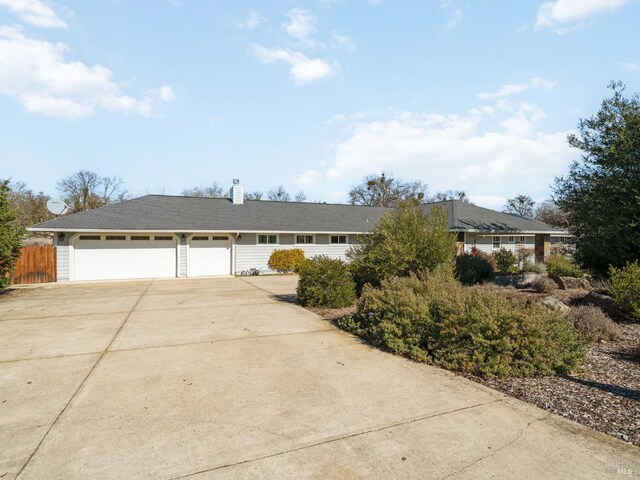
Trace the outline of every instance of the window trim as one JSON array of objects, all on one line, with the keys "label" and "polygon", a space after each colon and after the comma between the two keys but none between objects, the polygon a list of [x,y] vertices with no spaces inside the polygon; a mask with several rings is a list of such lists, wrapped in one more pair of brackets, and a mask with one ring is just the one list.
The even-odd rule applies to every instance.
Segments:
[{"label": "window trim", "polygon": [[151,240],[151,236],[149,235],[131,235],[129,239],[132,241],[149,241]]},{"label": "window trim", "polygon": [[[330,245],[347,245],[348,243],[348,235],[330,235],[329,242]],[[340,237],[344,237],[345,241],[344,242],[340,242]],[[335,242],[332,240],[335,238],[339,239]]]},{"label": "window trim", "polygon": [[127,240],[127,236],[125,235],[106,235],[105,237],[105,241],[125,241]]},{"label": "window trim", "polygon": [[515,243],[515,236],[509,236],[508,238],[508,242],[511,243]]},{"label": "window trim", "polygon": [[80,240],[89,241],[97,241],[102,240],[101,235],[92,235],[88,234],[90,235],[80,235],[78,239]]},{"label": "window trim", "polygon": [[522,235],[520,236],[519,237],[519,243],[524,243],[522,244],[526,243],[526,236]]},{"label": "window trim", "polygon": [[[492,236],[492,249],[495,250],[499,250],[502,246],[501,236]],[[496,242],[498,245],[496,248]]]},{"label": "window trim", "polygon": [[[277,233],[257,233],[256,236],[256,245],[262,246],[266,246],[279,245],[279,234]],[[267,238],[267,242],[265,243],[260,242],[260,237],[262,236],[266,236]],[[272,243],[268,241],[270,236],[275,236],[275,243]]]},{"label": "window trim", "polygon": [[[314,234],[310,234],[300,233],[294,235],[294,244],[299,245],[315,245],[316,243],[316,235]],[[305,242],[298,242],[298,237],[300,236],[304,237]],[[311,238],[311,242],[306,241],[309,236]]]}]

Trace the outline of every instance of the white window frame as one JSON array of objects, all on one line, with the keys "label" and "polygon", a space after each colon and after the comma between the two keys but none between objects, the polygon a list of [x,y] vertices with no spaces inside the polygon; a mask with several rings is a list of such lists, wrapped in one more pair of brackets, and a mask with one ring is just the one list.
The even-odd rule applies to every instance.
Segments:
[{"label": "white window frame", "polygon": [[522,244],[526,243],[526,236],[519,236],[519,243],[524,243]]},{"label": "white window frame", "polygon": [[[258,233],[260,234],[256,234],[256,245],[264,246],[279,245],[279,234],[275,233]],[[271,243],[268,241],[268,237],[271,237],[269,236],[274,236],[276,237],[276,241],[275,243]],[[261,243],[260,240],[260,236],[267,236],[267,241],[266,243]]]},{"label": "white window frame", "polygon": [[[501,237],[499,236],[492,236],[492,250],[499,250],[502,246]],[[496,248],[496,242],[498,245]],[[496,241],[497,238],[497,242]]]},{"label": "white window frame", "polygon": [[[313,245],[316,243],[316,239],[315,234],[310,234],[300,233],[294,235],[294,243],[297,245]],[[300,236],[304,237],[304,241],[302,242],[298,242],[298,237]],[[307,237],[311,237],[311,242],[307,242]]]},{"label": "white window frame", "polygon": [[515,243],[515,236],[509,236],[508,238],[508,242],[511,243]]},{"label": "white window frame", "polygon": [[[347,245],[348,243],[348,235],[330,235],[329,238],[329,244],[332,245]],[[339,242],[340,237],[344,237],[345,238],[345,242]],[[338,242],[334,242],[332,241],[334,237],[338,238]]]}]

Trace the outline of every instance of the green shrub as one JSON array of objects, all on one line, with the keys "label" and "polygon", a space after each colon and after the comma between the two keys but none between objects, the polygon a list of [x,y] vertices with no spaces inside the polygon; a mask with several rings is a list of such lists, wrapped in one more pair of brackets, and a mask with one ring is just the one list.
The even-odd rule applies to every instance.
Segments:
[{"label": "green shrub", "polygon": [[428,361],[428,343],[435,335],[434,307],[448,295],[447,290],[460,290],[462,285],[454,279],[451,271],[443,267],[438,267],[429,275],[424,273],[412,274],[408,277],[392,277],[382,280],[380,289],[366,284],[359,300],[356,312],[353,319],[351,331],[361,335],[372,344],[398,354],[404,355],[415,360]]},{"label": "green shrub", "polygon": [[268,260],[268,265],[270,269],[283,273],[296,272],[305,259],[304,252],[302,249],[275,249]]},{"label": "green shrub", "polygon": [[531,288],[539,293],[549,293],[558,288],[556,282],[550,278],[546,277],[539,277],[534,279],[531,283]]},{"label": "green shrub", "polygon": [[571,308],[567,315],[568,321],[582,334],[591,341],[610,340],[617,340],[620,336],[619,329],[615,323],[599,308],[595,306],[579,306]]},{"label": "green shrub", "polygon": [[583,273],[579,266],[570,258],[559,254],[553,254],[548,257],[546,261],[546,266],[548,274],[564,277],[573,277],[577,278],[581,277]]},{"label": "green shrub", "polygon": [[609,291],[617,306],[631,319],[640,321],[640,264],[636,261],[632,263],[627,263],[625,267],[620,269],[611,266],[609,273],[610,275],[610,282]]},{"label": "green shrub", "polygon": [[516,254],[510,250],[504,248],[500,248],[500,249],[493,253],[495,260],[496,266],[498,271],[502,273],[514,273],[518,271],[518,258]]},{"label": "green shrub", "polygon": [[355,284],[345,262],[322,255],[303,261],[298,270],[300,276],[297,289],[298,298],[301,305],[307,307],[341,308],[352,305],[356,302]]},{"label": "green shrub", "polygon": [[425,215],[421,206],[412,201],[405,201],[395,210],[385,213],[373,228],[371,234],[362,236],[359,244],[353,247],[348,254],[351,261],[351,268],[359,290],[367,283],[378,286],[384,278],[395,276],[406,276],[419,271],[430,270],[441,264],[447,263],[453,265],[457,250],[455,235],[450,232],[447,214],[443,208],[434,208],[429,215]]},{"label": "green shrub", "polygon": [[22,239],[24,235],[24,228],[19,224],[17,211],[10,199],[11,191],[8,180],[0,180],[0,290],[4,289],[10,282],[10,277],[21,254]]},{"label": "green shrub", "polygon": [[455,266],[456,278],[465,285],[472,285],[481,283],[492,279],[494,275],[494,270],[492,264],[485,256],[475,255],[472,253],[465,253],[456,257],[456,264]]},{"label": "green shrub", "polygon": [[439,326],[438,342],[433,347],[434,363],[443,367],[485,377],[502,376],[529,376],[563,374],[576,369],[584,358],[587,342],[566,321],[561,314],[538,304],[529,305],[516,301],[506,299],[499,290],[476,287],[466,291],[462,298],[450,303],[452,307],[446,313]]},{"label": "green shrub", "polygon": [[561,314],[540,305],[530,305],[506,299],[499,290],[482,287],[465,288],[444,269],[437,269],[432,272],[406,278],[391,278],[383,281],[380,288],[366,286],[351,320],[344,320],[340,325],[361,336],[374,345],[419,361],[426,361],[449,369],[486,377],[546,375],[568,372],[578,367],[584,355],[587,342],[565,319]]},{"label": "green shrub", "polygon": [[525,273],[534,273],[543,274],[547,272],[547,269],[545,264],[541,262],[536,262],[529,260],[524,260],[522,271]]}]

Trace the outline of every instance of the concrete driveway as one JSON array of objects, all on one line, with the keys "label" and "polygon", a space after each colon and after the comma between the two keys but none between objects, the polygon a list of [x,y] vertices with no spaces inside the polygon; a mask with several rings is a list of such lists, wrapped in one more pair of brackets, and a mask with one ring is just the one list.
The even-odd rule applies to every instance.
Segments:
[{"label": "concrete driveway", "polygon": [[284,300],[295,289],[295,277],[254,277],[54,285],[0,297],[0,478],[48,479],[85,478],[196,478],[423,479],[536,478],[620,478],[617,469],[632,469],[632,477],[640,475],[640,450],[445,372],[372,349],[311,313]]}]

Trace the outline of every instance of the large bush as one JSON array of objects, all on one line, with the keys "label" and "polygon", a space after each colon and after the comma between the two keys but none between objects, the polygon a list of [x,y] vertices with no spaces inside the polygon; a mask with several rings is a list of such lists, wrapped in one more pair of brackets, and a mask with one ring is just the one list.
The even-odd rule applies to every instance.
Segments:
[{"label": "large bush", "polygon": [[380,288],[369,286],[365,287],[354,316],[341,324],[378,346],[419,361],[427,361],[449,369],[486,377],[499,376],[523,376],[561,374],[577,368],[584,356],[586,341],[561,314],[541,305],[529,305],[505,298],[499,290],[484,287],[464,288],[445,271],[438,269],[433,272],[407,278],[391,278],[383,281]]},{"label": "large bush", "polygon": [[472,285],[482,283],[492,279],[494,274],[494,270],[490,261],[483,255],[476,254],[472,253],[465,253],[457,256],[455,268],[456,278],[465,285]]},{"label": "large bush", "polygon": [[544,276],[533,279],[531,283],[531,288],[535,291],[539,293],[549,293],[558,288],[558,286],[555,281],[548,277]]},{"label": "large bush", "polygon": [[268,265],[270,269],[283,273],[287,273],[297,271],[300,266],[305,259],[304,252],[302,249],[275,249],[268,260]]},{"label": "large bush", "polygon": [[377,287],[384,278],[395,276],[407,276],[411,273],[426,270],[430,270],[442,264],[453,264],[457,249],[455,235],[450,232],[446,211],[440,207],[432,209],[430,215],[425,215],[423,207],[415,202],[409,200],[401,203],[399,208],[384,214],[373,228],[371,234],[362,236],[359,244],[353,247],[348,253],[355,279],[360,290],[367,282]]},{"label": "large bush", "polygon": [[610,275],[609,290],[617,306],[630,318],[640,322],[640,265],[637,261],[632,263],[628,263],[625,267],[620,269],[613,267],[610,268]]},{"label": "large bush", "polygon": [[346,264],[342,260],[334,259],[322,255],[303,261],[298,270],[300,276],[297,289],[298,298],[301,305],[311,307],[339,308],[352,305],[356,302],[355,284]]},{"label": "large bush", "polygon": [[493,255],[498,271],[502,273],[514,273],[518,271],[518,257],[513,251],[502,248],[493,253]]},{"label": "large bush", "polygon": [[583,272],[577,264],[573,260],[566,256],[558,254],[554,254],[547,257],[546,264],[547,272],[551,275],[555,275],[563,277],[573,277],[578,278],[582,276]]},{"label": "large bush", "polygon": [[20,255],[22,240],[24,233],[24,228],[18,224],[17,216],[17,212],[9,200],[10,192],[9,181],[0,181],[0,289],[4,288],[8,285],[11,274]]}]

